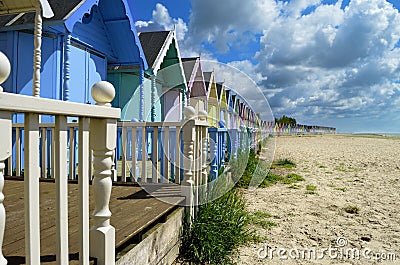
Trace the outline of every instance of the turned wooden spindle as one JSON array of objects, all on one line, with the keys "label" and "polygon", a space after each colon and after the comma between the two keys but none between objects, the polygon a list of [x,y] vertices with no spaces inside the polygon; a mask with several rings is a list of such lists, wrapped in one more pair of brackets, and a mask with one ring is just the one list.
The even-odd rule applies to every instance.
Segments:
[{"label": "turned wooden spindle", "polygon": [[[0,265],[7,264],[7,260],[4,257],[2,252],[3,240],[5,228],[6,215],[5,208],[3,202],[5,197],[3,193],[4,183],[4,175],[5,165],[4,161],[11,155],[12,145],[12,132],[11,113],[4,112],[0,112],[0,129],[2,136],[0,142]],[[0,82],[1,85],[1,79]]]},{"label": "turned wooden spindle", "polygon": [[40,76],[41,64],[41,60],[42,28],[42,16],[41,12],[42,12],[40,5],[38,5],[35,15],[34,37],[34,48],[33,69],[32,90],[32,95],[36,97],[40,97]]},{"label": "turned wooden spindle", "polygon": [[[114,150],[116,146],[117,128],[117,121],[110,119],[91,118],[90,123],[90,146],[93,151],[93,157],[94,176],[92,184],[95,208],[92,214],[94,223],[90,230],[90,256],[96,257],[98,264],[115,264],[115,228],[110,223],[111,212],[109,209],[109,204],[112,187],[112,159]],[[113,85],[105,81],[95,83],[91,90],[93,99],[96,101],[96,105],[108,107],[116,94]]]},{"label": "turned wooden spindle", "polygon": [[183,175],[182,190],[182,194],[186,199],[185,205],[191,217],[194,217],[194,196],[193,192],[194,182],[193,176],[194,177],[193,171],[194,157],[195,119],[195,109],[190,106],[184,107],[185,123],[183,126],[182,132],[182,136],[184,148],[183,161],[184,170]]},{"label": "turned wooden spindle", "polygon": [[[11,113],[7,112],[0,112],[0,130],[1,134],[0,145],[0,265],[4,265],[7,264],[7,260],[4,257],[2,251],[4,233],[5,229],[6,215],[5,208],[3,202],[5,197],[3,193],[4,183],[4,175],[5,165],[4,161],[10,157],[12,152],[12,126]],[[11,69],[9,61],[7,57],[0,51],[0,94],[3,90],[1,85],[8,77],[10,73]]]}]

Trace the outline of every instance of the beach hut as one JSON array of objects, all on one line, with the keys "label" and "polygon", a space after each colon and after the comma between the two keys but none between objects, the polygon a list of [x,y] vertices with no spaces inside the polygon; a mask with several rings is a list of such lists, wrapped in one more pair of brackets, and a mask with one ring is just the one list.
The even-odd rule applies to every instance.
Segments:
[{"label": "beach hut", "polygon": [[236,94],[234,94],[234,91],[231,91],[231,103],[232,119],[232,124],[234,128],[236,128],[241,124],[240,111],[240,103],[239,96]]},{"label": "beach hut", "polygon": [[[115,1],[111,0],[75,0],[71,1],[49,0],[49,4],[53,8],[54,16],[43,21],[41,73],[42,79],[46,80],[41,86],[40,97],[85,103],[94,103],[89,90],[94,83],[101,80],[107,80],[107,71],[128,68],[143,69],[148,67],[139,43],[132,16],[126,0]],[[31,95],[32,77],[33,71],[32,64],[34,41],[33,29],[35,17],[34,13],[24,12],[12,15],[5,15],[0,17],[0,48],[9,58],[13,66],[11,76],[3,86],[6,92]],[[116,102],[120,98],[118,88]]]},{"label": "beach hut", "polygon": [[207,106],[207,92],[202,69],[201,64],[200,57],[195,57],[191,58],[183,58],[182,61],[188,88],[187,93],[187,98],[190,106],[194,107],[197,112],[201,110],[206,110]]},{"label": "beach hut", "polygon": [[[2,86],[6,92],[27,95],[35,95],[31,88],[38,83],[38,89],[34,89],[40,97],[81,103],[94,104],[90,91],[93,84],[99,81],[108,79],[114,73],[122,74],[143,73],[147,65],[136,31],[131,10],[126,0],[73,0],[69,1],[55,0],[48,1],[55,15],[42,21],[41,54],[35,64],[36,70],[40,71],[43,82],[33,81],[33,67],[32,58],[37,56],[37,34],[34,29],[35,21],[35,13],[22,9],[16,14],[8,14],[0,16],[0,50],[4,52],[10,60],[12,67],[11,75]],[[140,76],[136,74],[137,85],[133,84],[124,88],[119,82],[113,82],[116,89],[116,96],[112,104],[117,107],[121,106],[126,94],[124,90],[132,90],[140,84]],[[16,128],[14,132],[13,153],[24,144],[23,132]],[[47,149],[51,150],[51,140],[45,141],[52,138],[51,129],[42,127],[41,131],[42,139],[41,147],[47,144]],[[52,123],[56,120],[54,116],[41,115],[41,123]],[[71,127],[69,133],[69,139],[75,139],[75,144],[71,143],[76,149],[76,128]],[[25,120],[23,115],[13,115],[13,123],[21,123]],[[69,122],[78,121],[75,117],[68,117]],[[21,150],[21,164],[24,164],[23,150]],[[50,156],[47,156],[47,165],[50,165]],[[73,154],[74,148],[70,148],[70,154]],[[22,1],[12,1],[17,4]]]},{"label": "beach hut", "polygon": [[218,98],[217,85],[215,81],[215,76],[214,72],[204,72],[204,77],[206,82],[207,90],[207,104],[208,120],[209,122],[211,127],[218,127],[219,117],[219,109]]},{"label": "beach hut", "polygon": [[219,114],[218,120],[224,122],[226,128],[230,128],[229,124],[228,107],[226,93],[223,83],[216,83],[217,93],[219,102],[218,100],[218,104]]},{"label": "beach hut", "polygon": [[[183,109],[185,102],[185,94],[187,90],[186,81],[180,54],[175,29],[168,31],[146,32],[139,32],[139,37],[149,68],[145,73],[151,78],[145,82],[145,89],[146,93],[145,102],[145,121],[180,121],[182,118]],[[147,97],[148,94],[152,96]]]},{"label": "beach hut", "polygon": [[225,86],[225,92],[227,104],[228,120],[228,128],[233,129],[237,129],[234,114],[234,105],[233,96],[235,96],[235,95],[231,89]]}]

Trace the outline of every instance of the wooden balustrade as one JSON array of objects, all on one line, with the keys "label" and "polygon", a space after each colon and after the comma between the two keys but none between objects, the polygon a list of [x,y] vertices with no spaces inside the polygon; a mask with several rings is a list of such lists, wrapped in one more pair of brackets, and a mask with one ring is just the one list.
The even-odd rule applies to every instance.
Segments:
[{"label": "wooden balustrade", "polygon": [[[124,182],[133,181],[147,183],[166,183],[170,180],[178,184],[180,183],[180,165],[181,149],[180,144],[181,122],[124,122],[118,122],[118,127],[121,133],[120,135],[121,139],[120,144],[117,148],[116,164],[120,165],[117,169],[118,175],[121,176],[120,181]],[[173,178],[171,178],[173,172]]]},{"label": "wooden balustrade", "polygon": [[[111,176],[111,156],[115,147],[116,131],[116,123],[120,116],[120,110],[108,107],[115,93],[112,84],[101,82],[92,87],[92,95],[98,106],[60,101],[0,92],[0,128],[2,135],[0,142],[0,248],[2,244],[5,225],[5,210],[3,204],[4,197],[3,193],[5,161],[12,155],[12,113],[24,114],[24,124],[15,126],[16,150],[16,174],[21,175],[21,133],[23,133],[24,163],[23,162],[24,175],[25,239],[26,264],[40,264],[40,242],[39,177],[46,174],[46,166],[48,154],[52,153],[52,175],[55,179],[56,185],[56,215],[57,251],[56,255],[58,264],[69,264],[68,241],[68,192],[67,188],[68,170],[67,160],[68,134],[73,127],[68,128],[67,117],[79,117],[79,161],[78,170],[79,194],[80,260],[81,264],[89,264],[89,256],[97,257],[97,264],[115,264],[114,236],[115,232],[109,221],[111,214],[108,208],[112,183]],[[93,214],[94,224],[89,235],[89,181],[90,163],[89,134],[91,147],[94,151],[94,178],[93,182],[95,209]],[[39,115],[51,115],[55,117],[55,124],[50,126],[39,125]],[[0,264],[7,263],[0,251]],[[39,157],[39,142],[44,149]],[[47,136],[48,129],[52,131],[50,140]],[[0,84],[6,79],[0,76]],[[8,172],[13,170],[9,163]],[[45,147],[51,146],[50,153]]]}]

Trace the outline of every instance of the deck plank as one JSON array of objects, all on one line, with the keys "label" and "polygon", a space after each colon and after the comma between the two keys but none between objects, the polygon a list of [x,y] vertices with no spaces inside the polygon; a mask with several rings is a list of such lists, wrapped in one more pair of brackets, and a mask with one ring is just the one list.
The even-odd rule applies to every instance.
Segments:
[{"label": "deck plank", "polygon": [[[183,199],[176,193],[172,193],[168,199],[171,203],[164,202],[149,195],[140,187],[132,185],[123,185],[121,186],[113,186],[110,202],[110,209],[112,213],[111,224],[116,228],[116,247],[120,246],[145,229],[161,217],[175,208]],[[3,252],[10,264],[24,264],[24,236],[24,202],[23,181],[6,179],[4,189],[5,199],[4,203],[6,211],[6,226],[3,247]],[[54,183],[50,182],[40,182],[40,207],[41,253],[42,263],[50,264],[55,261],[56,246],[55,209],[56,187]],[[71,259],[75,258],[79,250],[78,206],[78,185],[70,183],[68,186],[68,209],[69,239],[69,251]],[[94,208],[92,191],[90,191],[90,213]]]}]

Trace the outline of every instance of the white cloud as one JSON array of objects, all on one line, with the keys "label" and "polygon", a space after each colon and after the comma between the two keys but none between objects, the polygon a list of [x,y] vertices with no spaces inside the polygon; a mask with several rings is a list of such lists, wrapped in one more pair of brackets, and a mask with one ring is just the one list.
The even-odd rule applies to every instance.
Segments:
[{"label": "white cloud", "polygon": [[[400,16],[398,10],[384,0],[351,0],[349,4],[345,9],[341,9],[341,1],[332,5],[322,4],[317,1],[294,1],[282,5],[282,12],[273,22],[265,26],[260,42],[261,48],[256,57],[259,62],[255,71],[268,78],[262,83],[269,98],[272,107],[279,115],[292,113],[302,120],[315,120],[316,114],[321,120],[325,117],[330,118],[376,115],[399,115],[400,108],[396,107],[397,114],[393,112],[392,102],[398,102],[400,95],[398,90],[400,78],[400,50],[398,46],[400,37]],[[311,7],[311,12],[305,15],[301,13]]]},{"label": "white cloud", "polygon": [[139,31],[145,31],[168,30],[172,30],[175,26],[176,28],[177,39],[180,41],[184,39],[186,34],[188,30],[187,24],[183,20],[182,18],[171,18],[167,8],[161,4],[157,3],[156,8],[152,13],[152,19],[149,21],[137,21],[135,24]]},{"label": "white cloud", "polygon": [[204,41],[213,44],[221,52],[227,52],[230,46],[246,43],[254,38],[254,34],[261,33],[265,25],[269,24],[279,13],[279,9],[275,0],[250,0],[246,1],[238,0],[226,0],[222,1],[206,0],[196,1],[198,0],[191,0],[192,8],[192,12],[190,16],[189,31],[189,40],[192,45],[199,45]]}]

